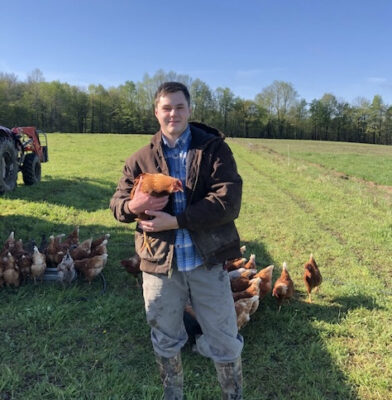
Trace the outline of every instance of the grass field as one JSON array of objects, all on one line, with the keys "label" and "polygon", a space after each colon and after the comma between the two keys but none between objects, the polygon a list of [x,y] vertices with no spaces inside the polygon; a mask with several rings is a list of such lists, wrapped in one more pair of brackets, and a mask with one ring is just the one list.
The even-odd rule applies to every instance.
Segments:
[{"label": "grass field", "polygon": [[[294,141],[230,139],[229,143],[235,155],[244,183],[243,204],[237,224],[243,244],[247,245],[247,255],[255,253],[258,267],[275,264],[274,279],[280,274],[282,263],[286,261],[296,287],[296,297],[279,312],[272,296],[265,298],[247,326],[241,331],[245,339],[243,356],[244,378],[244,398],[248,400],[302,399],[363,400],[392,398],[392,147],[340,143]],[[107,288],[99,278],[90,285],[79,279],[66,290],[56,283],[26,284],[17,289],[0,288],[0,400],[72,399],[155,400],[160,398],[161,387],[154,360],[144,313],[141,291],[127,273],[121,269],[119,260],[132,254],[134,225],[121,224],[114,220],[108,206],[127,156],[150,140],[148,135],[101,135],[49,134],[49,163],[43,166],[43,180],[38,186],[26,187],[20,181],[17,190],[0,198],[0,244],[14,231],[17,238],[40,240],[41,234],[69,232],[79,224],[81,240],[110,232],[108,264],[104,271]],[[212,362],[192,352],[187,346],[183,352],[186,400],[211,400],[221,398]],[[304,263],[312,251],[325,278],[313,304],[307,304],[302,278]]]}]

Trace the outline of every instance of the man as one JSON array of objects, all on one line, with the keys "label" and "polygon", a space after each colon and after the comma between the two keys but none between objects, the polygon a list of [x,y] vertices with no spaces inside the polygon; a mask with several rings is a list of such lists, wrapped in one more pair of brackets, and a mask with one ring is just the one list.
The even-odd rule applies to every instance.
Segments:
[{"label": "man", "polygon": [[[153,136],[151,143],[135,153],[126,161],[122,177],[110,204],[116,218],[121,222],[133,222],[138,214],[144,212],[153,219],[139,222],[135,234],[135,248],[141,259],[141,269],[143,273],[143,291],[147,320],[151,328],[151,338],[164,388],[165,399],[183,399],[183,376],[180,351],[188,339],[183,321],[183,311],[186,304],[190,300],[203,333],[195,342],[198,352],[214,361],[224,399],[242,399],[242,384],[241,353],[244,341],[238,333],[234,306],[228,274],[223,267],[224,260],[241,256],[239,238],[234,222],[240,211],[242,184],[232,153],[220,132],[202,124],[188,122],[191,112],[189,91],[183,84],[176,82],[166,82],[159,87],[155,96],[155,115],[160,125],[160,131]],[[182,180],[184,191],[161,198],[148,195],[137,189],[131,201],[129,195],[136,177],[143,172],[167,174]],[[143,244],[143,231],[147,232],[153,256]]]}]

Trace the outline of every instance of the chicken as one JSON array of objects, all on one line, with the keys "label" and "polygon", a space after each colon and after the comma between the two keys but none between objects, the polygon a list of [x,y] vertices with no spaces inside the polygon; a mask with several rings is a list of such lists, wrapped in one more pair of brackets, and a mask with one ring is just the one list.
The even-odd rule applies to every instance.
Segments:
[{"label": "chicken", "polygon": [[62,249],[66,251],[69,248],[74,245],[79,245],[79,226],[76,226],[72,232],[67,236],[61,244]]},{"label": "chicken", "polygon": [[37,278],[42,279],[46,269],[46,259],[44,254],[39,252],[39,251],[36,245],[34,248],[34,252],[32,256],[33,261],[31,265],[31,276],[33,277],[35,284],[37,279]]},{"label": "chicken", "polygon": [[251,280],[250,279],[250,284],[248,288],[242,291],[238,292],[234,292],[232,293],[234,301],[245,298],[250,298],[254,296],[259,296],[259,287],[261,280],[260,278],[255,278]]},{"label": "chicken", "polygon": [[106,264],[108,255],[104,254],[80,260],[75,260],[74,263],[76,270],[82,272],[85,277],[90,284],[93,279],[102,272],[103,269]]},{"label": "chicken", "polygon": [[240,277],[246,277],[244,278],[252,279],[257,272],[257,270],[255,269],[246,269],[242,267],[243,268],[236,269],[228,272],[229,276],[230,279],[234,279]]},{"label": "chicken", "polygon": [[255,296],[249,298],[245,298],[237,300],[234,304],[237,317],[237,325],[239,330],[244,326],[245,326],[250,319],[250,315],[254,313],[257,309],[259,304],[259,296],[255,295]]},{"label": "chicken", "polygon": [[107,243],[110,237],[110,234],[104,234],[104,235],[92,241],[91,246],[91,250],[93,250],[97,247],[100,246],[106,239],[106,243]]},{"label": "chicken", "polygon": [[3,279],[6,285],[9,286],[19,287],[20,281],[20,275],[19,268],[16,264],[15,259],[12,255],[10,251],[8,251],[7,254],[2,256],[1,261],[3,273]]},{"label": "chicken", "polygon": [[257,277],[261,278],[260,287],[259,286],[260,291],[259,296],[260,300],[262,299],[271,291],[272,287],[272,275],[274,267],[274,265],[271,265],[261,270],[254,275],[255,279]]},{"label": "chicken", "polygon": [[224,265],[224,269],[225,269],[229,272],[233,271],[240,268],[243,268],[247,260],[246,258],[235,258],[237,259],[226,260],[226,261]]},{"label": "chicken", "polygon": [[[153,174],[149,173],[143,173],[134,179],[134,185],[130,194],[130,199],[132,199],[140,182],[140,190],[144,193],[157,197],[162,197],[179,191],[183,192],[182,182],[178,179],[161,173],[157,173]],[[149,244],[146,232],[143,232],[144,240],[142,250],[145,246],[152,257],[153,256],[150,244]],[[142,213],[137,216],[137,220],[145,220],[151,218],[144,213]]]},{"label": "chicken", "polygon": [[102,255],[107,253],[107,249],[106,245],[108,241],[109,240],[105,239],[98,245],[91,249],[91,252],[90,257],[92,257],[98,255]]},{"label": "chicken", "polygon": [[294,284],[291,278],[287,269],[287,264],[288,263],[284,262],[282,271],[280,277],[276,281],[273,289],[272,296],[276,297],[277,302],[279,307],[279,312],[281,309],[281,307],[284,300],[289,300],[293,296],[294,292]]},{"label": "chicken", "polygon": [[245,290],[249,287],[251,283],[249,278],[240,276],[239,277],[231,279],[230,280],[231,288],[232,292],[239,292]]},{"label": "chicken", "polygon": [[[76,247],[75,245],[71,246],[70,255],[70,257],[74,260],[82,259],[87,258],[90,256],[91,252],[91,247],[93,239],[89,238],[78,245]],[[65,259],[63,258],[61,262]],[[67,255],[65,254],[64,258]]]},{"label": "chicken", "polygon": [[256,267],[255,258],[255,254],[251,254],[250,258],[249,258],[248,262],[245,263],[244,268],[247,269],[257,269]]},{"label": "chicken", "polygon": [[62,260],[57,266],[57,270],[58,280],[64,283],[70,283],[75,279],[76,275],[75,267],[73,258],[71,256],[69,251],[67,251]]},{"label": "chicken", "polygon": [[33,261],[31,256],[27,254],[22,254],[22,256],[17,259],[16,263],[19,268],[20,273],[22,278],[24,282],[28,279],[31,274],[31,266]]},{"label": "chicken", "polygon": [[140,264],[141,260],[139,256],[136,254],[135,255],[129,258],[130,259],[125,259],[121,260],[121,264],[126,270],[129,273],[135,278],[136,282],[137,285],[140,286],[139,278],[141,275]]},{"label": "chicken", "polygon": [[[61,262],[63,255],[64,257],[63,246],[61,242],[61,241],[65,234],[61,234],[56,236],[52,235],[49,238],[49,242],[46,248],[45,252],[47,261],[49,266],[56,267],[59,262]],[[60,255],[58,254],[61,253]]]},{"label": "chicken", "polygon": [[14,247],[10,251],[14,258],[16,259],[20,257],[24,254],[26,254],[28,253],[24,250],[23,243],[22,239],[20,239],[16,241]]},{"label": "chicken", "polygon": [[0,252],[0,256],[7,255],[8,251],[12,251],[15,245],[14,231],[13,233],[12,231],[4,244],[4,245],[1,251]]},{"label": "chicken", "polygon": [[311,292],[313,288],[317,292],[322,282],[322,276],[320,272],[317,264],[312,254],[311,253],[309,260],[305,263],[304,268],[305,269],[304,276],[304,281],[308,296],[307,302],[312,303]]}]

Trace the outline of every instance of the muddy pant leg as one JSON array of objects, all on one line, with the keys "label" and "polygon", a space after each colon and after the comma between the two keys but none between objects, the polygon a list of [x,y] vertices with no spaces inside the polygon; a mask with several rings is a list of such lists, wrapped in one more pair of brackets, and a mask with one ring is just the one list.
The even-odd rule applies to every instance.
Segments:
[{"label": "muddy pant leg", "polygon": [[240,357],[243,346],[243,338],[238,332],[236,315],[233,300],[228,273],[219,265],[209,269],[203,266],[187,273],[187,277],[189,286],[192,305],[203,333],[196,341],[196,347],[199,353],[219,363],[232,362]]},{"label": "muddy pant leg", "polygon": [[170,358],[176,356],[187,340],[187,335],[183,321],[183,312],[185,304],[188,298],[188,289],[181,273],[175,270],[170,278],[162,274],[155,274],[143,273],[143,292],[147,321],[151,328],[151,337],[152,343],[155,353],[163,357]]}]

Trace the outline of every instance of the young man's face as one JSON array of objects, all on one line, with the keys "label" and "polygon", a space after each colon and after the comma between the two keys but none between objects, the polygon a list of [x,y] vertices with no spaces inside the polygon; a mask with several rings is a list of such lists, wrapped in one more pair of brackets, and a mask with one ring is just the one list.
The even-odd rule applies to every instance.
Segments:
[{"label": "young man's face", "polygon": [[165,94],[159,98],[155,108],[155,115],[158,120],[162,131],[165,135],[173,138],[177,138],[183,133],[187,126],[191,111],[186,99],[182,91]]}]

